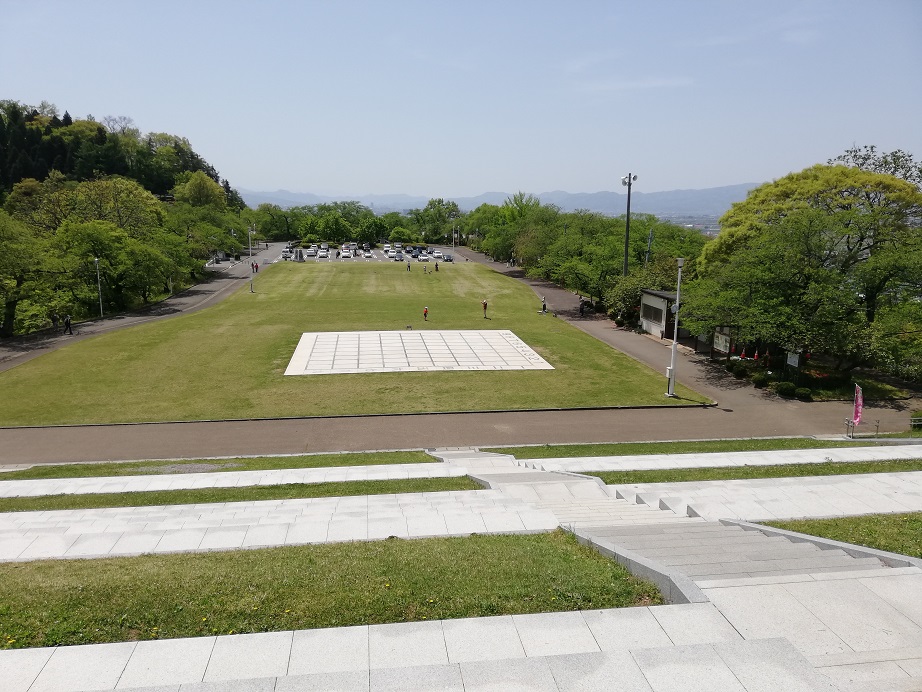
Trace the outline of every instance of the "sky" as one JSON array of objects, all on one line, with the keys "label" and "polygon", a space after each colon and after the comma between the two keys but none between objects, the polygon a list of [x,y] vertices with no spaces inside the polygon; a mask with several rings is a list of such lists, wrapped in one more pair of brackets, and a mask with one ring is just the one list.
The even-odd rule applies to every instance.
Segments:
[{"label": "sky", "polygon": [[769,181],[834,157],[854,145],[876,145],[881,151],[904,150],[922,159],[922,0],[773,0],[769,2],[662,0],[369,1],[99,0],[0,0],[0,97],[32,105],[48,100],[75,117],[129,116],[142,132],[165,132],[183,137],[237,189],[342,195],[405,194],[438,197],[473,196],[484,192],[621,191],[621,176],[637,174],[634,191],[651,192]]}]

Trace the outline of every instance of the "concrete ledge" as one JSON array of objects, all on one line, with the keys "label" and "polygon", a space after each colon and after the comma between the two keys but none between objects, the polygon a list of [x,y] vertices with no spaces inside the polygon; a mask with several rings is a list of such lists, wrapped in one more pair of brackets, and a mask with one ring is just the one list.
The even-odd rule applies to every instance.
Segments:
[{"label": "concrete ledge", "polygon": [[747,531],[757,531],[769,536],[782,536],[794,542],[809,542],[824,550],[839,549],[853,557],[860,558],[876,558],[890,567],[913,567],[922,568],[922,559],[915,558],[890,552],[809,535],[760,524],[728,519],[721,519],[720,522],[725,525],[738,526]]},{"label": "concrete ledge", "polygon": [[603,555],[613,559],[623,566],[635,576],[652,582],[659,588],[668,604],[701,603],[708,603],[709,600],[693,581],[686,576],[671,570],[667,567],[620,546],[611,541],[599,540],[566,526],[561,527],[573,534],[581,544],[591,547]]}]

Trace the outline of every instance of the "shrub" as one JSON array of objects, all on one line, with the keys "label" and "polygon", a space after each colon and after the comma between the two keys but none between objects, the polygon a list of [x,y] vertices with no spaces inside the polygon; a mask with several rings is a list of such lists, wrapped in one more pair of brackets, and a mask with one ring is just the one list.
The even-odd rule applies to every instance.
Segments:
[{"label": "shrub", "polygon": [[731,360],[729,360],[725,362],[725,367],[728,372],[732,374],[737,363]]},{"label": "shrub", "polygon": [[624,327],[625,323],[624,319],[620,317],[619,317],[615,319],[615,323],[617,327],[622,328],[620,327]]},{"label": "shrub", "polygon": [[810,389],[806,387],[799,387],[795,389],[794,396],[798,399],[802,401],[808,401],[812,400],[812,393]]},{"label": "shrub", "polygon": [[751,378],[752,384],[757,388],[762,388],[766,386],[769,380],[769,376],[763,372],[758,372],[753,374]]},{"label": "shrub", "polygon": [[734,377],[738,379],[742,379],[746,378],[749,374],[749,369],[743,362],[739,362],[734,365],[733,372]]},{"label": "shrub", "polygon": [[[910,412],[910,418],[922,419],[922,410],[918,410]],[[911,430],[922,430],[922,422],[918,423],[911,424]]]},{"label": "shrub", "polygon": [[781,396],[790,398],[794,397],[797,389],[796,385],[791,382],[783,381],[776,384],[775,391]]}]

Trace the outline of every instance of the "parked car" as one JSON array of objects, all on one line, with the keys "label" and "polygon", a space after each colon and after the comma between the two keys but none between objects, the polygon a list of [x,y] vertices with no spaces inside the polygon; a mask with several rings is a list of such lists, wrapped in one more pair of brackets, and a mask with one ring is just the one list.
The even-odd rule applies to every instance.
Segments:
[{"label": "parked car", "polygon": [[291,249],[287,248],[286,248],[282,251],[281,255],[283,259],[291,259],[292,255],[292,253]]},{"label": "parked car", "polygon": [[443,255],[442,252],[438,250],[434,250],[431,254],[433,258],[438,259],[442,259]]},{"label": "parked car", "polygon": [[321,249],[318,253],[317,255],[318,259],[328,259],[329,257],[329,251],[326,249]]},{"label": "parked car", "polygon": [[316,247],[312,246],[305,251],[305,256],[312,257],[316,257],[318,253],[318,251]]},{"label": "parked car", "polygon": [[398,251],[394,253],[394,260],[397,261],[403,261],[404,257],[402,252]]},{"label": "parked car", "polygon": [[417,261],[420,262],[429,262],[430,260],[429,256],[425,254],[419,254],[417,257]]},{"label": "parked car", "polygon": [[366,249],[363,254],[364,259],[369,259],[373,258],[373,256],[372,252],[368,249]]},{"label": "parked car", "polygon": [[453,256],[450,254],[443,254],[442,259],[443,262],[453,262]]},{"label": "parked car", "polygon": [[340,255],[341,259],[350,259],[353,257],[352,253],[350,249],[343,249]]}]

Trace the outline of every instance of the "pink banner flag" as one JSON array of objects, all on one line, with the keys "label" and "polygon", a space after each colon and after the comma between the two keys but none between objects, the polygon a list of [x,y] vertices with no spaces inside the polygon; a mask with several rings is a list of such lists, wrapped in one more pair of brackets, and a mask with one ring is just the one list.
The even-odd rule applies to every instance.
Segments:
[{"label": "pink banner flag", "polygon": [[854,401],[853,424],[858,425],[861,419],[863,408],[863,395],[861,387],[855,384],[855,397]]}]

